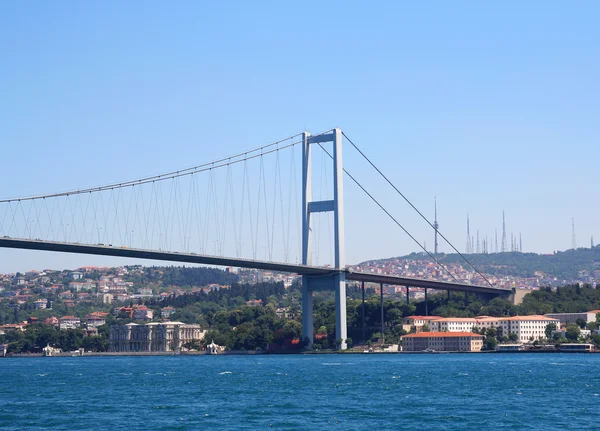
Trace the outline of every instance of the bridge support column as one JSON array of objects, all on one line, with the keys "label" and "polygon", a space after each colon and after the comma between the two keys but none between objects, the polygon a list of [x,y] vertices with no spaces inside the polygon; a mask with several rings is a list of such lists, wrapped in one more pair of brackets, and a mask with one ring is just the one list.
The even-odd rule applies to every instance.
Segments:
[{"label": "bridge support column", "polygon": [[410,301],[409,303],[409,286],[406,286],[406,305],[409,305]]},{"label": "bridge support column", "polygon": [[362,338],[361,342],[365,342],[366,341],[366,337],[365,318],[365,283],[363,280],[362,285],[362,297],[361,318]]},{"label": "bridge support column", "polygon": [[346,304],[346,288],[345,273],[341,272],[335,275],[335,293],[336,307],[335,312],[336,334],[336,340],[341,340],[340,349],[343,350],[347,348],[346,338],[347,340],[347,327]]},{"label": "bridge support column", "polygon": [[383,283],[380,283],[380,309],[381,317],[380,315],[381,325],[381,336],[383,343],[385,339],[384,332],[384,315],[383,296]]},{"label": "bridge support column", "polygon": [[425,306],[425,316],[428,316],[428,294],[427,296],[428,291],[427,288],[424,288],[424,292]]},{"label": "bridge support column", "polygon": [[307,340],[307,347],[312,346],[314,340],[313,337],[314,330],[313,313],[313,292],[310,287],[310,283],[307,276],[302,276],[302,334],[303,342]]}]

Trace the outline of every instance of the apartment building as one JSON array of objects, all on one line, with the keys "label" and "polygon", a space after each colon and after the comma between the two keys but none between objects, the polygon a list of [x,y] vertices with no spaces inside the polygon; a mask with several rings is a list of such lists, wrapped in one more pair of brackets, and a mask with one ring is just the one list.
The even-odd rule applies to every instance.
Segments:
[{"label": "apartment building", "polygon": [[75,329],[80,327],[81,323],[80,319],[78,317],[74,316],[64,316],[59,319],[59,328],[60,330],[69,329]]},{"label": "apartment building", "polygon": [[472,332],[473,327],[477,327],[477,320],[474,318],[459,318],[452,317],[448,318],[441,318],[434,320],[430,322],[430,328],[432,332]]},{"label": "apartment building", "polygon": [[404,317],[402,324],[403,324],[403,329],[410,332],[413,327],[418,331],[422,328],[425,324],[430,325],[431,322],[435,320],[442,319],[442,316],[422,316],[415,315],[411,316]]},{"label": "apartment building", "polygon": [[528,316],[515,316],[507,318],[500,318],[500,323],[501,335],[508,336],[513,333],[517,335],[517,341],[522,342],[526,342],[534,340],[545,339],[546,335],[545,331],[548,324],[553,322],[558,329],[560,326],[560,321],[557,319],[540,315],[530,315]]},{"label": "apartment building", "polygon": [[482,350],[484,336],[470,332],[421,332],[419,333],[411,334],[401,337],[403,351],[408,352],[412,352],[428,350],[445,351],[478,352]]}]

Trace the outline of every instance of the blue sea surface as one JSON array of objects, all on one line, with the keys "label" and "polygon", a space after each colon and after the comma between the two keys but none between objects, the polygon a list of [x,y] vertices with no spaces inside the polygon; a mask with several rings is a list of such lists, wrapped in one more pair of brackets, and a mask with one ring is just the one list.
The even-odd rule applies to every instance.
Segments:
[{"label": "blue sea surface", "polygon": [[333,428],[348,430],[403,430],[572,429],[600,429],[600,355],[586,354],[456,354],[402,355],[355,354],[345,355],[197,356],[32,358],[0,358],[0,430],[82,430],[93,429],[132,430],[269,429],[314,430]]}]

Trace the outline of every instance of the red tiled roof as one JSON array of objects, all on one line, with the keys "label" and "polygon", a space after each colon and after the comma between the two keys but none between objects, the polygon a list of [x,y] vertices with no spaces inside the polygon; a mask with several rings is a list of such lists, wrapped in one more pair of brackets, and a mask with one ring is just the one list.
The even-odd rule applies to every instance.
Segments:
[{"label": "red tiled roof", "polygon": [[451,317],[447,318],[441,318],[437,320],[440,322],[452,322],[475,323],[477,319],[471,318]]},{"label": "red tiled roof", "polygon": [[556,318],[552,318],[541,315],[528,315],[524,316],[515,316],[508,318],[503,318],[502,320],[516,321],[531,320],[555,321],[557,320]]},{"label": "red tiled roof", "polygon": [[403,338],[418,338],[439,337],[484,337],[481,335],[470,332],[421,332],[414,334],[409,334],[402,337]]}]

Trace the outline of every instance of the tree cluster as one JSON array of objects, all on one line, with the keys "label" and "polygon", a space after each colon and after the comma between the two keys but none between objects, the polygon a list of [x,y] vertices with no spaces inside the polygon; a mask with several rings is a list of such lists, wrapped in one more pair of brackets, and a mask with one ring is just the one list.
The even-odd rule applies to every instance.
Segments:
[{"label": "tree cluster", "polygon": [[8,344],[8,353],[39,353],[42,349],[48,345],[58,348],[65,352],[74,351],[83,347],[86,351],[99,352],[103,352],[108,350],[109,343],[108,336],[108,328],[105,326],[99,328],[99,332],[97,336],[86,336],[84,329],[75,329],[59,330],[53,326],[37,324],[28,326],[24,332],[18,331],[12,331],[0,336],[0,343],[4,343]]}]

